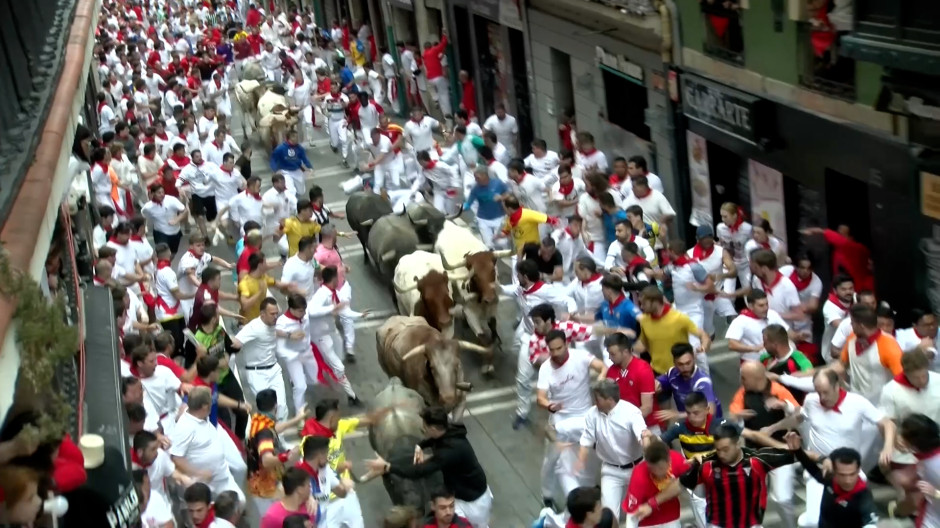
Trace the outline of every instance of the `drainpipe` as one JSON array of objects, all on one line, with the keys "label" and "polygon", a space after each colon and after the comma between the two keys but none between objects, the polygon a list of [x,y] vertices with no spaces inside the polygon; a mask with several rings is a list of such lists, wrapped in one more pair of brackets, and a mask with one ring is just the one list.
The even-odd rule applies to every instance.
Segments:
[{"label": "drainpipe", "polygon": [[[661,59],[664,64],[673,64],[673,44],[679,41],[673,39],[673,26],[675,7],[673,0],[657,0],[657,8],[660,15],[661,21],[662,42],[661,49]],[[669,2],[672,6],[666,4]]]}]

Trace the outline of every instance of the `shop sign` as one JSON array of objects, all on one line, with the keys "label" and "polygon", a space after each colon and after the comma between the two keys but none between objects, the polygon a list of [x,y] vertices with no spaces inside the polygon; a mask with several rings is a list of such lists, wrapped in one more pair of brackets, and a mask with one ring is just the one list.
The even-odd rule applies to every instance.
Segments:
[{"label": "shop sign", "polygon": [[620,73],[638,81],[642,82],[644,78],[643,67],[630,61],[624,55],[617,55],[609,52],[600,46],[596,46],[596,54],[595,58],[598,66],[602,66]]},{"label": "shop sign", "polygon": [[936,220],[940,220],[940,176],[926,172],[921,172],[921,192],[922,214]]},{"label": "shop sign", "polygon": [[751,198],[751,210],[753,223],[760,219],[767,220],[773,230],[773,236],[778,238],[786,244],[787,240],[786,220],[784,199],[783,176],[781,172],[753,160],[749,160],[748,169],[749,183]]},{"label": "shop sign", "polygon": [[475,13],[495,21],[500,21],[500,0],[475,0],[471,2],[472,9]]},{"label": "shop sign", "polygon": [[697,227],[702,225],[709,226],[714,226],[713,219],[710,176],[707,153],[707,143],[705,138],[687,130],[687,145],[692,201],[692,210],[689,223]]},{"label": "shop sign", "polygon": [[762,111],[765,102],[760,98],[701,79],[695,78],[689,75],[683,75],[681,79],[682,90],[683,110],[687,116],[722,130],[756,145],[762,138],[758,131],[761,125]]}]

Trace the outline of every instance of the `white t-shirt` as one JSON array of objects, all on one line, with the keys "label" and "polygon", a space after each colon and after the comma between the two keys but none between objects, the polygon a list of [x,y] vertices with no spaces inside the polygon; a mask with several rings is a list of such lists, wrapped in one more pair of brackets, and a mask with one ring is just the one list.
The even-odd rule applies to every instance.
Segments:
[{"label": "white t-shirt", "polygon": [[[902,351],[907,352],[912,350],[920,345],[921,339],[913,328],[899,329],[895,333],[895,337]],[[940,354],[935,352],[930,364],[930,370],[936,372],[940,372]],[[940,331],[934,338],[935,346],[940,340]]]},{"label": "white t-shirt", "polygon": [[838,412],[822,407],[818,393],[808,393],[800,412],[808,423],[808,450],[827,456],[835,449],[841,447],[852,447],[862,452],[863,441],[858,434],[865,422],[875,425],[886,415],[858,393],[847,392],[844,399],[839,406]]},{"label": "white t-shirt", "polygon": [[216,426],[207,420],[194,417],[190,412],[184,412],[170,434],[171,446],[168,451],[171,456],[182,457],[194,467],[211,471],[213,476],[208,484],[215,494],[223,491],[230,478],[228,465],[226,461],[223,448],[219,443],[219,434]]},{"label": "white t-shirt", "polygon": [[[782,326],[786,329],[789,329],[789,325],[784,321],[776,311],[769,309],[766,319],[759,319],[743,314],[739,315],[732,321],[727,330],[726,335],[726,339],[738,341],[747,346],[763,345],[763,337],[762,333],[769,325],[774,324]],[[761,352],[741,353],[741,361],[750,360],[754,361],[759,360]]]},{"label": "white t-shirt", "polygon": [[150,221],[154,231],[158,231],[166,235],[172,236],[180,232],[180,224],[170,225],[170,220],[175,218],[186,209],[182,202],[171,196],[164,196],[162,202],[158,203],[151,200],[141,207],[140,212],[146,219]]},{"label": "white t-shirt", "polygon": [[660,223],[664,217],[671,216],[675,216],[675,211],[664,195],[656,190],[651,189],[648,195],[642,198],[638,198],[635,194],[631,193],[623,202],[623,209],[627,209],[630,205],[637,205],[641,207],[643,211],[644,222],[649,223]]},{"label": "white t-shirt", "polygon": [[496,135],[498,142],[506,146],[510,153],[510,155],[514,155],[515,149],[515,138],[519,131],[517,121],[515,117],[507,114],[501,121],[494,113],[484,121],[483,128],[494,133]]},{"label": "white t-shirt", "polygon": [[192,281],[187,273],[188,270],[193,269],[197,280],[201,279],[201,274],[208,266],[211,262],[213,257],[207,252],[203,253],[201,257],[197,257],[190,251],[186,251],[181,257],[178,266],[178,285],[180,293],[186,296],[190,296],[196,293],[199,284]]},{"label": "white t-shirt", "polygon": [[[373,157],[374,160],[377,160],[385,154],[391,151],[393,146],[391,140],[386,136],[380,133],[379,138],[379,142],[377,145],[372,142],[371,138],[365,142],[366,147]],[[396,160],[395,156],[389,156],[380,164],[384,167],[392,165]]]},{"label": "white t-shirt", "polygon": [[310,341],[309,323],[307,317],[303,316],[298,319],[293,318],[286,312],[277,318],[275,329],[290,334],[298,330],[304,331],[305,337],[298,339],[293,339],[286,337],[277,337],[277,355],[284,361],[291,361],[303,354],[309,354],[311,350]]},{"label": "white t-shirt", "polygon": [[[907,416],[915,413],[924,414],[936,422],[940,422],[940,374],[933,372],[928,372],[929,378],[926,387],[920,390],[905,386],[895,380],[891,380],[883,387],[880,398],[879,407],[884,414],[898,423]],[[908,454],[903,454],[896,451],[892,461],[909,464],[916,464],[916,459]]]},{"label": "white t-shirt", "polygon": [[788,313],[798,308],[802,305],[799,295],[794,284],[787,278],[778,272],[778,274],[771,285],[766,285],[757,276],[753,276],[751,282],[751,287],[755,289],[759,289],[763,291],[767,294],[770,309],[780,313]]},{"label": "white t-shirt", "polygon": [[547,391],[547,396],[551,402],[561,404],[561,409],[553,415],[560,417],[577,416],[584,415],[593,405],[590,389],[591,378],[590,365],[595,358],[591,353],[575,348],[569,348],[569,357],[564,364],[556,368],[550,360],[545,362],[540,366],[537,385],[537,389]]},{"label": "white t-shirt", "polygon": [[165,479],[172,477],[176,469],[174,464],[169,454],[164,449],[159,449],[155,459],[147,469],[151,484],[151,496],[156,495],[160,496],[167,504],[170,500],[166,490],[165,483]]},{"label": "white t-shirt", "polygon": [[317,288],[315,281],[316,263],[315,259],[305,262],[297,254],[287,259],[282,268],[281,281],[297,285],[304,293],[305,298],[311,299]]},{"label": "white t-shirt", "polygon": [[[810,301],[821,297],[823,286],[821,279],[814,273],[812,273],[809,284],[802,290],[797,289],[798,295],[802,303],[805,305]],[[795,321],[792,325],[793,329],[800,332],[811,332],[813,324],[811,319],[799,321]],[[793,265],[787,265],[779,268],[781,274],[793,281],[793,275],[795,271]],[[793,286],[797,287],[795,281]]]},{"label": "white t-shirt", "polygon": [[535,211],[544,213],[547,212],[544,195],[546,188],[543,180],[527,173],[525,173],[520,182],[511,181],[510,187],[514,195],[519,199],[520,205],[525,208]]},{"label": "white t-shirt", "polygon": [[242,327],[235,337],[243,346],[241,352],[247,366],[265,366],[276,364],[276,358],[277,340],[275,327],[266,325],[259,317],[252,320]]},{"label": "white t-shirt", "polygon": [[158,413],[161,416],[175,412],[177,408],[176,401],[176,393],[180,389],[181,383],[179,379],[173,373],[170,369],[162,365],[157,365],[153,374],[149,377],[140,379],[143,389],[144,398],[149,399],[154,408]]},{"label": "white t-shirt", "polygon": [[141,518],[141,525],[145,528],[155,528],[164,526],[166,523],[174,521],[173,515],[169,505],[160,493],[154,493],[152,488],[151,493],[145,510]]},{"label": "white t-shirt", "polygon": [[532,153],[524,159],[525,165],[530,168],[533,174],[543,180],[552,175],[553,171],[560,163],[560,158],[556,152],[549,150],[542,158],[536,158]]},{"label": "white t-shirt", "polygon": [[108,236],[106,231],[100,225],[96,225],[93,230],[93,247],[96,251],[108,243]]},{"label": "white t-shirt", "polygon": [[573,179],[573,185],[570,191],[566,194],[562,194],[560,181],[555,181],[552,185],[549,194],[550,203],[548,205],[549,213],[563,219],[573,215],[577,212],[578,203],[565,207],[559,206],[556,202],[559,200],[579,200],[581,195],[586,193],[586,189],[583,180],[577,179]]},{"label": "white t-shirt", "polygon": [[425,115],[420,122],[416,122],[412,119],[407,121],[403,127],[403,134],[407,140],[409,140],[413,146],[415,153],[432,149],[434,145],[433,130],[440,127],[440,123],[435,119]]},{"label": "white t-shirt", "polygon": [[180,307],[180,302],[173,293],[173,290],[178,290],[178,280],[176,272],[169,265],[158,270],[155,275],[154,284],[154,292],[156,295],[155,315],[158,321],[177,315]]}]

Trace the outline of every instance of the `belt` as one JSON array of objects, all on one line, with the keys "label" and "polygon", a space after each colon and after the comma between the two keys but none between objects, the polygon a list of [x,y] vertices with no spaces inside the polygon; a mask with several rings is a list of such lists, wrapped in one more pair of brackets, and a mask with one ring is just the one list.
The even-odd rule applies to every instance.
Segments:
[{"label": "belt", "polygon": [[630,469],[634,467],[644,460],[642,456],[632,462],[624,465],[620,465],[612,464],[604,461],[604,464],[620,469],[624,470],[626,469]]},{"label": "belt", "polygon": [[259,365],[253,366],[246,366],[245,369],[249,371],[262,370],[268,370],[275,367],[278,363],[274,363],[274,364],[258,366]]}]

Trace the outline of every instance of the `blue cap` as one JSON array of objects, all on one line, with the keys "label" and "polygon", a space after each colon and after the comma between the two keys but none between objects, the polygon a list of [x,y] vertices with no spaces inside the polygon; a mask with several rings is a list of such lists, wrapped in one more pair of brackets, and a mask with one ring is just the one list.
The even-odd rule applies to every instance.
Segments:
[{"label": "blue cap", "polygon": [[696,239],[700,239],[710,237],[714,237],[714,231],[712,227],[708,225],[701,225],[697,227],[696,234]]}]

